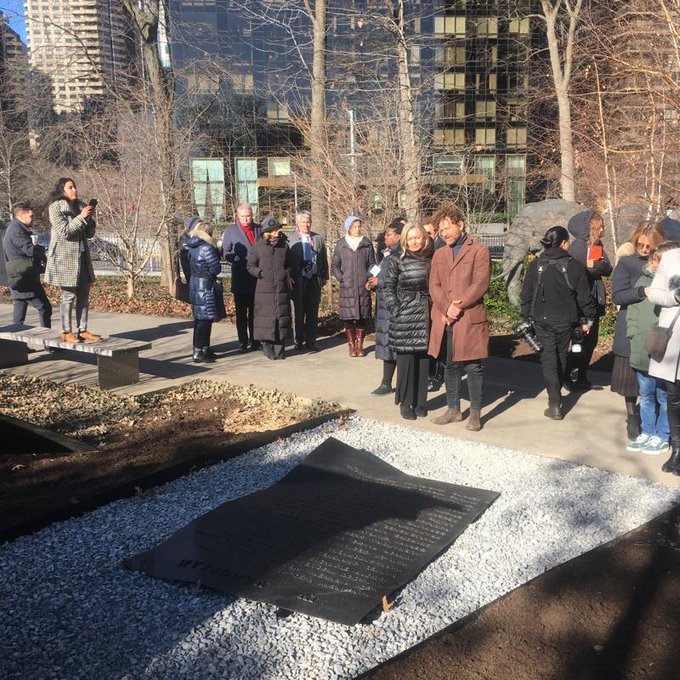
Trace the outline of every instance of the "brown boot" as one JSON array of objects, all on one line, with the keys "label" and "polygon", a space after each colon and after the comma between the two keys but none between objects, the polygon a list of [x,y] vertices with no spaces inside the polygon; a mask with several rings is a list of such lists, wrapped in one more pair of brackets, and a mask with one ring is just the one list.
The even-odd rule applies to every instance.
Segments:
[{"label": "brown boot", "polygon": [[82,341],[80,337],[76,334],[74,334],[70,331],[68,332],[62,332],[60,339],[62,342],[77,343],[81,343]]},{"label": "brown boot", "polygon": [[447,410],[441,415],[432,419],[431,422],[438,425],[443,425],[448,424],[452,422],[459,422],[463,420],[463,417],[460,409],[447,408]]},{"label": "brown boot", "polygon": [[82,341],[97,342],[103,339],[101,335],[94,334],[86,330],[82,331],[79,331],[78,335],[79,335]]},{"label": "brown boot", "polygon": [[365,357],[366,355],[363,348],[363,344],[366,332],[364,329],[355,329],[355,351],[357,357]]},{"label": "brown boot", "polygon": [[480,418],[480,411],[471,409],[469,417],[467,422],[465,426],[466,429],[472,431],[478,431],[482,429],[482,426]]},{"label": "brown boot", "polygon": [[355,340],[355,329],[349,328],[345,329],[345,333],[349,349],[349,357],[356,357]]},{"label": "brown boot", "polygon": [[544,412],[544,416],[551,419],[556,420],[563,420],[563,415],[560,406],[549,406]]}]

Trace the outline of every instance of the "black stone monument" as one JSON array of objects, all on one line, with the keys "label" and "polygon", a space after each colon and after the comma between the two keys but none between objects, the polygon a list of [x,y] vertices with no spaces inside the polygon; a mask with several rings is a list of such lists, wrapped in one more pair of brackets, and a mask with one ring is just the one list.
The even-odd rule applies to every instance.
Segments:
[{"label": "black stone monument", "polygon": [[274,486],[224,504],[197,519],[154,548],[124,561],[123,566],[160,578],[200,584],[223,592],[265,602],[287,609],[349,625],[357,623],[380,604],[383,596],[398,590],[447,547],[498,498],[496,492],[455,485],[406,475],[373,455],[329,438]]}]

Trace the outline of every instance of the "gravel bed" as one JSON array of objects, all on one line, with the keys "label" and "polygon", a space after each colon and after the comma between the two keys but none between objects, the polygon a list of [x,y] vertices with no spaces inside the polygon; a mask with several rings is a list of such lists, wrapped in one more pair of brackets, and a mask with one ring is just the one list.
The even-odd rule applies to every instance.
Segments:
[{"label": "gravel bed", "polygon": [[[680,491],[642,480],[520,452],[358,418],[344,424],[330,423],[166,485],[153,494],[119,501],[81,517],[60,523],[0,547],[0,678],[122,680],[236,678],[240,680],[350,678],[394,656],[541,573],[637,527],[680,501]],[[120,559],[150,548],[198,516],[224,502],[273,484],[330,434],[358,448],[363,447],[407,473],[501,492],[501,496],[450,548],[401,591],[395,609],[369,624],[348,627],[296,614],[277,619],[274,607],[155,579],[120,568]]]}]

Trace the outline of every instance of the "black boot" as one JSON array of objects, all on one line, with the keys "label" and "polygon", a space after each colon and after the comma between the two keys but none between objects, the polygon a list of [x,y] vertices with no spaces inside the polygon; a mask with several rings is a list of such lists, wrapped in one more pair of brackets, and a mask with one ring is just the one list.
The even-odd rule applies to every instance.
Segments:
[{"label": "black boot", "polygon": [[208,361],[203,353],[202,348],[194,348],[192,359],[194,363],[205,363]]},{"label": "black boot", "polygon": [[372,391],[372,394],[377,395],[385,395],[393,392],[394,391],[390,384],[382,383],[376,389]]},{"label": "black boot", "polygon": [[204,355],[206,362],[212,363],[216,361],[217,356],[213,350],[209,347],[203,347],[202,350],[202,354]]},{"label": "black boot", "polygon": [[636,439],[641,433],[641,423],[639,415],[635,414],[636,415],[627,415],[627,433],[628,439],[632,441]]},{"label": "black boot", "polygon": [[671,454],[669,458],[662,466],[662,471],[671,473],[676,475],[680,475],[680,441],[671,439]]}]

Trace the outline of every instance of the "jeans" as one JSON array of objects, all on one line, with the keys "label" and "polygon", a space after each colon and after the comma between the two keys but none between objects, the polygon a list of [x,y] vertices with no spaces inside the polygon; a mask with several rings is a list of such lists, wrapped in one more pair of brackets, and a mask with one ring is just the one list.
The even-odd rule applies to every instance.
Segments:
[{"label": "jeans", "polygon": [[668,441],[670,432],[667,408],[667,393],[664,381],[651,376],[644,372],[635,369],[639,387],[641,426],[642,433],[649,436],[657,436],[663,441]]},{"label": "jeans", "polygon": [[446,361],[444,373],[447,407],[451,409],[460,410],[460,395],[463,372],[467,377],[467,384],[471,411],[481,411],[483,382],[483,367],[481,359],[469,361],[454,361],[452,357],[452,326],[447,326],[445,339],[446,344]]},{"label": "jeans", "polygon": [[62,286],[60,308],[62,332],[71,332],[73,327],[72,322],[73,308],[75,302],[76,322],[76,331],[86,331],[88,326],[88,316],[89,300],[90,282],[87,270],[87,266],[85,258],[81,256],[80,268],[78,280],[76,287],[68,287]]},{"label": "jeans", "polygon": [[557,322],[551,325],[545,325],[537,322],[535,326],[536,337],[544,347],[540,355],[543,375],[547,390],[550,407],[559,407],[561,400],[561,388],[567,375],[567,357],[569,344],[575,324],[568,322]]}]

